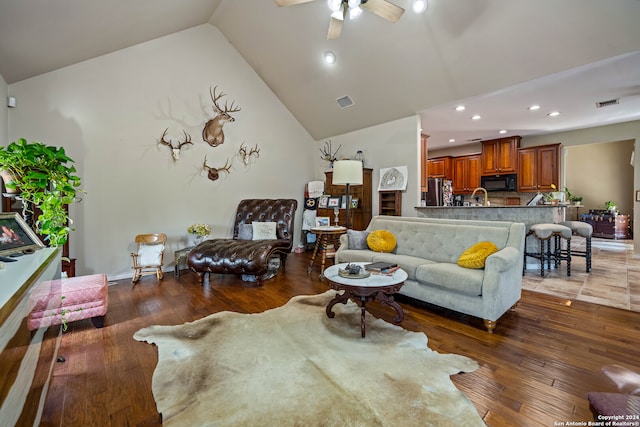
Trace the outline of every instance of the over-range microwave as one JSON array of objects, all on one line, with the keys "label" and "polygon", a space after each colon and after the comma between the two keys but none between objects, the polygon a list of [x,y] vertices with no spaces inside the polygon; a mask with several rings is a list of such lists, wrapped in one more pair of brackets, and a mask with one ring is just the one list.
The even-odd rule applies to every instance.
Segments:
[{"label": "over-range microwave", "polygon": [[506,175],[501,175],[481,176],[481,186],[489,192],[494,191],[517,191],[517,174],[504,174]]}]

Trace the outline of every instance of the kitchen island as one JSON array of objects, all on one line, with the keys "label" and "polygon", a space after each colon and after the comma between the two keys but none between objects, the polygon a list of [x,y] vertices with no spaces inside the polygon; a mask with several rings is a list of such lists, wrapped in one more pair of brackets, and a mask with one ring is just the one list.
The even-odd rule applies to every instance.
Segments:
[{"label": "kitchen island", "polygon": [[507,221],[520,222],[524,223],[527,230],[532,224],[543,223],[557,223],[565,220],[565,211],[567,206],[563,205],[541,205],[531,206],[514,205],[510,206],[437,206],[415,207],[418,217],[472,220]]}]

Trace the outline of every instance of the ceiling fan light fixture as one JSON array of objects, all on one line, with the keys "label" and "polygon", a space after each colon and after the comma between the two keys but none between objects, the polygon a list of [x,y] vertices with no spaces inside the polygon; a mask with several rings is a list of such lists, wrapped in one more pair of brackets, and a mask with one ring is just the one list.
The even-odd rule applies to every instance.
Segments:
[{"label": "ceiling fan light fixture", "polygon": [[342,4],[339,9],[339,10],[332,12],[331,17],[332,18],[342,21],[344,20],[344,10]]},{"label": "ceiling fan light fixture", "polygon": [[338,12],[341,8],[342,4],[342,0],[328,0],[328,5],[331,11],[332,10],[334,12]]},{"label": "ceiling fan light fixture", "polygon": [[412,9],[415,13],[419,14],[425,12],[428,7],[428,5],[427,0],[412,0]]},{"label": "ceiling fan light fixture", "polygon": [[358,6],[354,8],[349,7],[349,17],[350,19],[354,19],[361,15],[362,13],[362,9]]},{"label": "ceiling fan light fixture", "polygon": [[361,0],[348,0],[348,4],[349,8],[359,8],[360,4],[361,4]]}]

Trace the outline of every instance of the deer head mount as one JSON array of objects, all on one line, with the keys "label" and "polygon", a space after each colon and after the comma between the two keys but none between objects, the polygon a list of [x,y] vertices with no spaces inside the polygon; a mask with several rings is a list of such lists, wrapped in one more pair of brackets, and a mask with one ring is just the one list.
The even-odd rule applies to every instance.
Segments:
[{"label": "deer head mount", "polygon": [[216,114],[213,119],[209,120],[205,125],[202,132],[202,139],[211,146],[215,147],[224,143],[224,136],[223,127],[226,122],[232,122],[236,120],[228,113],[232,113],[240,111],[240,108],[234,105],[233,101],[230,106],[225,102],[224,108],[220,108],[218,102],[225,94],[221,92],[218,96],[216,93],[217,85],[212,91],[210,86],[210,93],[213,104],[212,108]]},{"label": "deer head mount", "polygon": [[220,176],[219,173],[222,172],[230,173],[230,170],[231,164],[229,164],[229,159],[225,162],[225,166],[220,168],[215,168],[208,165],[207,166],[206,159],[206,155],[203,164],[203,170],[206,170],[208,173],[208,178],[213,181],[217,180]]},{"label": "deer head mount", "polygon": [[251,157],[255,155],[256,158],[259,158],[259,154],[260,150],[257,145],[253,148],[251,148],[248,153],[246,147],[244,147],[244,141],[239,149],[239,153],[245,165],[248,165],[251,159]]},{"label": "deer head mount", "polygon": [[165,139],[168,127],[163,133],[159,142],[160,144],[168,146],[171,150],[173,159],[175,161],[179,160],[180,152],[183,146],[189,144],[193,145],[190,135],[183,130],[184,136],[184,141],[180,142],[179,140],[175,143],[171,141],[166,141]]}]

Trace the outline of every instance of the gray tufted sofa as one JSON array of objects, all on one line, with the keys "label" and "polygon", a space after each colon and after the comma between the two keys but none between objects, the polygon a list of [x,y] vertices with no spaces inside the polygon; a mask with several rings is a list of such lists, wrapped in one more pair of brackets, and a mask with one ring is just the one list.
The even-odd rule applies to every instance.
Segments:
[{"label": "gray tufted sofa", "polygon": [[[335,256],[336,263],[364,261],[369,262],[383,261],[396,263],[408,273],[408,279],[399,293],[415,299],[480,318],[489,332],[493,332],[498,318],[517,303],[521,295],[525,225],[520,223],[497,221],[481,221],[384,216],[374,216],[367,228],[367,232],[382,229],[392,232],[398,243],[393,253],[380,253],[365,249],[350,249],[348,235],[341,236],[341,244]],[[500,250],[488,257],[484,269],[468,269],[457,265],[458,258],[466,249],[481,241],[492,241]]]}]

